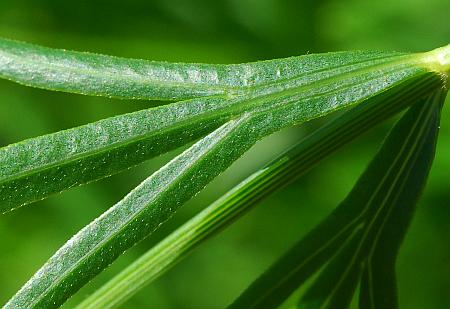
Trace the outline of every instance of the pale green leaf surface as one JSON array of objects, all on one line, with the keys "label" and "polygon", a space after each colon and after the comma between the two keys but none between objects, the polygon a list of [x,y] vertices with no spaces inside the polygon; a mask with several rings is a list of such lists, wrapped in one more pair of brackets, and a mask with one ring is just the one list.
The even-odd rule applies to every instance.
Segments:
[{"label": "pale green leaf surface", "polygon": [[402,56],[402,53],[372,52],[347,52],[305,56],[246,64],[217,65],[172,63],[130,59],[57,49],[53,49],[11,40],[0,39],[0,76],[27,85],[47,89],[92,95],[153,100],[178,100],[202,96],[232,93],[244,87],[250,88],[282,81],[286,83],[309,81],[303,75],[315,73],[321,75],[329,75],[330,68],[340,72],[347,72],[355,69],[345,67],[363,62],[362,66],[371,65],[369,60],[385,62],[385,58]]}]

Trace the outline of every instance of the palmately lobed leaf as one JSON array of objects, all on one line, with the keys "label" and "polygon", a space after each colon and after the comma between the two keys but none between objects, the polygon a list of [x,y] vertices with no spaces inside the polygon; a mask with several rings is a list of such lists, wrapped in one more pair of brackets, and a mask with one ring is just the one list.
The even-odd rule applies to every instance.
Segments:
[{"label": "palmately lobed leaf", "polygon": [[62,303],[127,249],[146,237],[169,218],[178,208],[236,160],[259,139],[285,127],[300,124],[343,108],[350,107],[380,95],[399,94],[392,89],[406,88],[416,83],[422,86],[418,93],[422,95],[442,86],[441,76],[445,67],[435,54],[421,55],[375,52],[345,52],[306,56],[236,65],[179,64],[118,58],[92,54],[50,49],[13,41],[0,40],[0,76],[27,85],[46,89],[120,98],[185,100],[165,106],[115,117],[84,126],[32,139],[0,149],[0,164],[8,167],[0,175],[0,210],[5,212],[63,190],[108,176],[157,155],[207,135],[146,180],[118,203],[68,241],[26,284],[8,303],[5,307],[54,307]]}]

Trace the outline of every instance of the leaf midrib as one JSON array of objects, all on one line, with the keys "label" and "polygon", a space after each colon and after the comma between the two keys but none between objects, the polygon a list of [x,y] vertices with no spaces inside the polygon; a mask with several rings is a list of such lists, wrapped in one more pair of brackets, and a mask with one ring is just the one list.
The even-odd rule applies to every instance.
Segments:
[{"label": "leaf midrib", "polygon": [[[132,138],[121,141],[115,142],[101,148],[93,150],[84,151],[57,162],[46,164],[40,167],[34,168],[8,176],[0,180],[0,185],[4,183],[18,178],[22,178],[30,175],[36,173],[62,165],[65,165],[86,157],[90,157],[99,154],[106,153],[113,149],[125,147],[130,144],[136,143],[150,138],[154,136],[163,135],[167,132],[173,131],[183,127],[187,124],[191,123],[193,118],[200,118],[199,121],[213,118],[219,121],[220,116],[216,118],[212,115],[204,114],[199,116],[206,116],[208,117],[198,117],[199,115],[195,115],[182,121],[178,122],[174,125],[167,126],[163,128],[158,129],[158,131],[153,131],[149,133],[138,135]],[[216,128],[232,119],[227,119],[222,122],[218,121]],[[207,99],[219,98],[222,96],[213,96],[204,98]],[[205,136],[212,131],[210,131],[204,134]],[[65,132],[63,130],[57,133]]]},{"label": "leaf midrib", "polygon": [[[51,290],[66,278],[66,275],[69,274],[87,259],[91,256],[95,255],[96,251],[97,253],[101,247],[117,235],[126,228],[126,226],[141,214],[145,210],[145,206],[140,209],[131,215],[133,216],[128,217],[124,224],[122,221],[120,227],[106,237],[105,237],[99,242],[90,250],[74,263],[66,270],[55,280],[42,292],[39,295],[32,303],[31,307],[39,303],[45,296],[47,292]],[[247,114],[248,115],[243,115],[237,119],[231,120],[223,125],[229,124],[233,121],[236,121],[236,124],[230,128],[225,129],[229,132],[225,134],[227,135],[234,130],[239,127],[241,123],[251,116]],[[163,191],[166,191],[175,186],[177,184],[172,182],[162,190],[158,191],[157,194]],[[205,156],[210,152],[206,152],[201,155],[195,162],[190,162],[189,166],[201,160]],[[223,138],[214,143],[215,146],[223,142]],[[183,175],[186,174],[188,169],[184,169],[179,175]],[[153,202],[157,197],[156,196],[151,200],[147,201],[147,205]],[[133,193],[132,190],[127,196]]]},{"label": "leaf midrib", "polygon": [[[144,84],[159,87],[170,86],[188,89],[191,88],[207,89],[217,91],[208,95],[232,94],[236,94],[236,90],[244,90],[244,92],[251,92],[274,85],[286,83],[300,78],[307,75],[350,66],[373,61],[385,58],[387,60],[406,58],[412,56],[412,54],[397,54],[399,55],[381,56],[372,58],[365,60],[349,63],[345,65],[340,65],[332,66],[316,70],[309,71],[305,73],[293,76],[289,78],[281,78],[275,81],[269,81],[258,85],[240,86],[218,85],[217,86],[206,83],[193,83],[188,80],[185,82],[161,81],[156,81],[149,79],[145,75],[133,76],[128,75],[124,79],[123,74],[111,72],[111,69],[114,69],[114,64],[110,67],[106,67],[99,69],[90,69],[70,66],[66,66],[60,63],[46,62],[41,63],[40,66],[45,66],[50,70],[75,72],[87,76],[105,77],[105,75],[109,76],[111,80],[133,81],[139,84]],[[23,57],[14,53],[2,52],[0,49],[0,54],[2,53],[8,57],[16,59],[18,63],[24,64],[26,66],[31,67],[35,65],[36,60],[30,59],[29,54]],[[229,65],[217,65],[225,68],[235,66],[242,66],[240,65],[233,64]],[[13,78],[0,74],[1,77],[8,80],[15,81]],[[52,90],[51,87],[42,86],[43,89]],[[151,100],[160,100],[165,98],[156,97]],[[73,91],[73,92],[82,94],[84,91]],[[251,65],[256,62],[251,63],[246,63],[241,65]],[[112,56],[112,58],[123,59],[127,58],[116,57]],[[99,54],[85,53],[87,55],[97,55]],[[59,52],[64,52],[63,50],[55,49]],[[21,82],[22,84],[29,85],[29,83]],[[100,55],[98,56],[111,57],[111,56]],[[72,53],[83,53],[70,51]],[[189,98],[197,97],[193,95]],[[129,59],[133,61],[138,59]],[[144,100],[144,98],[136,98]]]}]

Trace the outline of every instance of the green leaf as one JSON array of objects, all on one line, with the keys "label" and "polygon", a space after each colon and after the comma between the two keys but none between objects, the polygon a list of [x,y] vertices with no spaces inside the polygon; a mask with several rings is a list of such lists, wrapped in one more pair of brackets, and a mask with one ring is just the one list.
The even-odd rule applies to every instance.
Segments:
[{"label": "green leaf", "polygon": [[[377,242],[380,232],[382,233],[386,222],[391,222],[393,212],[401,215],[404,210],[409,220],[412,214],[403,208],[414,209],[427,178],[434,152],[436,141],[440,110],[443,100],[443,90],[438,90],[423,103],[419,103],[412,107],[396,125],[390,133],[379,152],[361,177],[343,204],[356,205],[361,208],[361,215],[354,220],[363,220],[364,226],[363,231],[357,241],[336,256],[325,269],[316,281],[305,294],[300,303],[300,308],[347,308],[350,304],[363,265]],[[389,251],[393,249],[397,251],[401,241],[398,237],[390,244],[395,247],[387,246]],[[390,276],[380,267],[378,277]],[[367,302],[363,300],[363,308],[386,308],[382,307],[364,306]],[[387,291],[391,283],[381,289]],[[378,282],[378,286],[384,284],[384,279]],[[423,163],[417,158],[427,158]],[[401,235],[405,233],[406,225],[402,231]],[[363,285],[363,295],[367,293]],[[395,305],[396,300],[390,299],[395,302],[389,305]],[[376,294],[382,296],[389,293]],[[384,302],[379,298],[377,302]]]},{"label": "green leaf", "polygon": [[47,89],[91,95],[97,95],[120,98],[130,98],[156,100],[178,100],[202,96],[221,95],[240,91],[241,88],[253,88],[281,81],[292,85],[292,79],[296,82],[304,83],[308,81],[304,73],[325,76],[332,70],[338,74],[374,64],[386,62],[386,58],[398,58],[402,53],[360,52],[338,53],[323,55],[311,55],[249,64],[227,65],[192,64],[158,62],[123,58],[47,48],[16,41],[0,39],[0,76],[27,85]]},{"label": "green leaf", "polygon": [[201,243],[210,238],[222,228],[250,210],[253,205],[271,193],[301,176],[323,159],[347,143],[406,106],[421,100],[421,91],[429,89],[434,82],[437,88],[441,84],[431,77],[428,81],[419,80],[404,88],[395,88],[387,94],[379,95],[350,110],[312,134],[260,170],[251,175],[244,181],[166,238],[83,302],[77,308],[111,308],[117,306],[136,293],[143,287],[161,275]]},{"label": "green leaf", "polygon": [[[0,211],[4,213],[22,205],[45,198],[52,194],[111,175],[157,155],[178,147],[207,134],[224,123],[246,113],[268,112],[272,114],[273,120],[268,126],[266,134],[322,116],[342,108],[352,106],[376,95],[421,78],[425,80],[430,74],[437,78],[443,73],[434,71],[439,67],[439,59],[429,53],[408,55],[396,53],[368,52],[346,52],[312,55],[238,65],[175,64],[128,59],[51,49],[8,40],[0,39],[0,76],[28,85],[56,90],[128,98],[161,99],[184,99],[196,96],[208,96],[99,121],[88,125],[27,140],[0,149]],[[207,76],[217,76],[213,82]]]},{"label": "green leaf", "polygon": [[[342,245],[328,264],[314,283],[308,290],[303,297],[298,308],[310,309],[325,308],[338,308],[343,309],[349,307],[359,279],[362,269],[362,263],[351,263],[351,267],[346,267],[354,257],[354,253],[357,249],[363,235],[361,234],[362,223],[355,228],[353,232]],[[346,271],[341,271],[343,266]]]},{"label": "green leaf", "polygon": [[8,146],[0,149],[0,212],[4,213],[26,204],[39,200],[66,189],[106,177],[138,164],[148,159],[176,148],[202,136],[219,127],[225,121],[219,117],[215,120],[207,120],[200,117],[195,118],[203,105],[210,104],[220,104],[221,98],[208,98],[201,101],[192,100],[183,103],[183,107],[173,105],[145,110],[106,119],[76,128],[38,137]]},{"label": "green leaf", "polygon": [[198,192],[218,174],[225,169],[264,134],[264,128],[271,119],[264,114],[246,115],[225,124],[192,146],[143,182],[123,199],[69,240],[22,288],[6,305],[6,308],[29,307],[53,307],[61,304],[87,282],[106,267],[127,249],[153,232],[174,213],[179,206]]},{"label": "green leaf", "polygon": [[[411,150],[417,150],[415,143],[418,139],[423,138],[422,131],[414,131],[414,137],[406,140],[398,138],[396,134],[408,132],[410,128],[412,120],[422,123],[425,119],[416,117],[418,108],[425,107],[432,110],[435,106],[430,106],[427,101],[421,100],[406,115],[401,122],[393,131],[383,147],[361,177],[349,196],[328,217],[274,264],[239,297],[230,307],[235,308],[256,308],[263,304],[270,309],[278,306],[341,248],[351,234],[358,230],[363,222],[372,216],[380,203],[380,199],[387,197],[386,192],[380,189],[390,185],[388,180],[399,173],[399,166],[393,166],[398,169],[391,168],[390,164],[399,163]],[[337,261],[345,262],[345,266],[334,267],[325,273],[335,274],[336,269],[341,271],[343,286],[336,286],[337,279],[319,280],[319,282],[332,282],[332,287],[352,292],[361,265],[360,254],[356,259],[351,263],[347,260],[337,256]],[[314,304],[318,307],[328,301],[337,302],[342,299],[334,298],[334,293],[320,283],[302,302],[302,306],[308,304]],[[346,249],[343,255],[347,255],[350,249]]]},{"label": "green leaf", "polygon": [[438,134],[440,115],[440,110],[445,100],[445,91],[440,90],[430,97],[426,104],[436,106],[429,123],[426,134],[423,139],[423,145],[418,153],[414,167],[406,178],[403,189],[397,198],[395,206],[380,226],[370,247],[364,269],[360,292],[360,308],[374,309],[378,308],[393,309],[398,308],[395,265],[398,252],[413,216],[417,202],[424,188],[434,157]]}]

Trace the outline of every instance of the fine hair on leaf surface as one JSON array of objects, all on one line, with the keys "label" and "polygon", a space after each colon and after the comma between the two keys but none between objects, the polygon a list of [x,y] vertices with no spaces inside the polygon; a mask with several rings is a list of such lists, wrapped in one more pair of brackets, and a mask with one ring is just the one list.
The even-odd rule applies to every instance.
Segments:
[{"label": "fine hair on leaf surface", "polygon": [[[76,186],[87,184],[118,173],[159,155],[192,143],[187,149],[146,179],[121,200],[81,230],[61,247],[7,303],[5,308],[25,308],[58,307],[127,250],[150,235],[183,205],[238,159],[259,140],[273,133],[344,109],[343,114],[309,136],[222,197],[146,254],[110,284],[96,293],[80,306],[112,307],[124,301],[146,284],[163,273],[200,243],[236,219],[263,198],[308,171],[325,158],[372,127],[404,109],[410,108],[391,132],[383,146],[344,202],[233,303],[232,307],[277,306],[314,273],[320,273],[300,302],[312,308],[344,307],[348,305],[361,277],[361,307],[376,308],[385,307],[384,298],[395,308],[395,259],[420,193],[425,183],[434,153],[440,109],[446,93],[450,46],[425,53],[411,54],[394,52],[362,51],[326,53],[240,64],[200,64],[157,62],[48,48],[0,38],[0,77],[28,86],[50,90],[120,99],[167,100],[169,104],[96,121],[92,123],[62,131],[32,138],[0,148],[0,212],[6,213]],[[132,286],[109,293],[104,291],[116,283],[118,287],[127,275],[135,280]],[[382,288],[379,274],[385,271],[383,265],[392,273],[389,284]],[[330,283],[339,283],[332,289]]]}]

